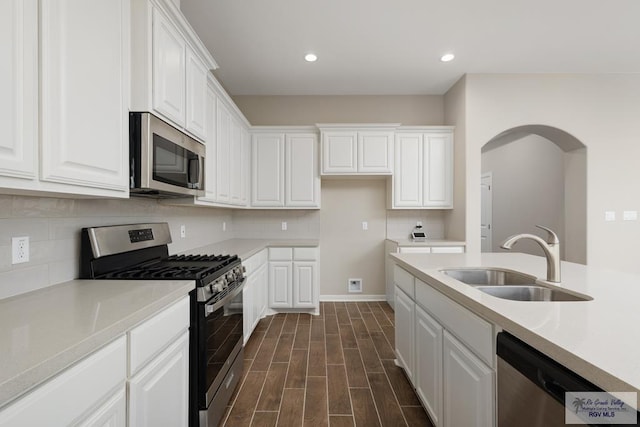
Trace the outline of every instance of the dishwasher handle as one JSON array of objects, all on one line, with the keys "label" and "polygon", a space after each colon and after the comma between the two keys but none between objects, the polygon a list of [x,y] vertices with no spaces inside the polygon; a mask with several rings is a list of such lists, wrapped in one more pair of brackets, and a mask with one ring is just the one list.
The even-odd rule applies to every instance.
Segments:
[{"label": "dishwasher handle", "polygon": [[603,391],[602,389],[563,366],[554,360],[510,334],[506,332],[500,332],[497,337],[497,356],[502,359],[535,384],[542,390],[561,404],[565,405],[565,392]]}]

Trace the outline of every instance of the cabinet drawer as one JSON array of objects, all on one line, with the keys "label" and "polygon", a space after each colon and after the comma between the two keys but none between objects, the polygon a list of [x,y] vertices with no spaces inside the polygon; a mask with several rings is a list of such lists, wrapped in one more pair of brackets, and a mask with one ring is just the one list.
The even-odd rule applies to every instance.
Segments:
[{"label": "cabinet drawer", "polygon": [[73,425],[89,415],[88,411],[92,409],[102,401],[106,400],[118,388],[124,389],[126,370],[126,337],[122,337],[77,363],[26,395],[22,398],[0,411],[0,426],[17,426]]},{"label": "cabinet drawer", "polygon": [[246,275],[248,276],[255,272],[262,265],[266,263],[268,258],[267,249],[263,249],[263,250],[255,254],[249,258],[242,261],[243,266],[244,266],[246,271]]},{"label": "cabinet drawer", "polygon": [[416,302],[437,319],[443,326],[447,330],[453,334],[472,350],[486,363],[490,366],[493,366],[493,339],[492,326],[488,323],[465,308],[450,299],[419,279],[415,279],[415,288]]},{"label": "cabinet drawer", "polygon": [[399,250],[400,253],[431,253],[432,251],[430,247],[400,247]]},{"label": "cabinet drawer", "polygon": [[293,248],[293,256],[294,260],[301,261],[313,261],[317,260],[318,256],[318,248],[312,247],[307,247],[303,248]]},{"label": "cabinet drawer", "polygon": [[189,297],[187,296],[181,300],[152,318],[146,321],[129,332],[130,354],[130,361],[129,372],[130,376],[134,375],[140,368],[172,342],[183,331],[189,327],[190,317]]},{"label": "cabinet drawer", "polygon": [[464,247],[460,246],[456,246],[458,247],[432,247],[431,250],[432,253],[464,253]]},{"label": "cabinet drawer", "polygon": [[269,261],[291,261],[293,258],[293,248],[269,248]]},{"label": "cabinet drawer", "polygon": [[396,265],[394,265],[394,283],[400,288],[409,296],[413,299],[415,298],[414,283],[414,277],[409,273],[407,271]]}]

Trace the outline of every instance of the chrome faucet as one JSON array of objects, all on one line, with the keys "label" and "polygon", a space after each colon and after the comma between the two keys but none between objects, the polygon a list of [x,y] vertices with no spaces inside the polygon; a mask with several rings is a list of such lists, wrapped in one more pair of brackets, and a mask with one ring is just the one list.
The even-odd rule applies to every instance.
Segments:
[{"label": "chrome faucet", "polygon": [[521,239],[530,239],[538,243],[542,248],[545,254],[547,263],[547,276],[546,280],[550,282],[561,283],[560,264],[560,242],[557,235],[550,229],[539,225],[535,226],[548,232],[548,237],[546,241],[536,235],[530,234],[517,234],[508,238],[502,243],[501,247],[505,249],[510,250],[517,241]]}]

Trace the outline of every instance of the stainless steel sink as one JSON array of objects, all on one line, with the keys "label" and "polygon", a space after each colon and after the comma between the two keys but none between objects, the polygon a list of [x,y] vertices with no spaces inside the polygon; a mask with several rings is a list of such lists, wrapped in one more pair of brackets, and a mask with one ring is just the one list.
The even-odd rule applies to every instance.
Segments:
[{"label": "stainless steel sink", "polygon": [[522,273],[504,269],[492,268],[448,268],[439,271],[454,279],[469,285],[485,293],[498,298],[519,301],[588,301],[594,299],[588,296],[573,293],[538,283],[536,277]]},{"label": "stainless steel sink", "polygon": [[485,293],[499,298],[517,301],[586,301],[593,299],[587,296],[580,296],[560,290],[538,285],[528,285],[514,286],[504,285],[502,286],[476,286],[477,289]]},{"label": "stainless steel sink", "polygon": [[439,271],[461,282],[472,285],[488,285],[493,286],[516,285],[534,285],[536,281],[536,277],[514,271],[491,268],[485,269],[476,268],[472,269],[444,269]]}]

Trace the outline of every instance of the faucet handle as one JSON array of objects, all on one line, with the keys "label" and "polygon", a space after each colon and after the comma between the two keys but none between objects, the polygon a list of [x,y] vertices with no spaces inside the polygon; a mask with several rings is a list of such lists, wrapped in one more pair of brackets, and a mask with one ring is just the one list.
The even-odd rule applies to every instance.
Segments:
[{"label": "faucet handle", "polygon": [[550,244],[558,244],[561,242],[560,241],[556,233],[550,229],[546,227],[539,225],[535,226],[539,228],[546,231],[548,234],[547,239],[547,243]]}]

